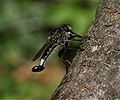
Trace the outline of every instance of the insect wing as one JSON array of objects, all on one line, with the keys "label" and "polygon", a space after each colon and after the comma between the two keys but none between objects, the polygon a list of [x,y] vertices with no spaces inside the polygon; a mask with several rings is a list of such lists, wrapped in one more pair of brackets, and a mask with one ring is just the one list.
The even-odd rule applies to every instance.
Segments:
[{"label": "insect wing", "polygon": [[49,47],[50,43],[49,39],[38,52],[34,57],[32,61],[33,61],[37,60],[44,52],[46,48],[47,49]]}]

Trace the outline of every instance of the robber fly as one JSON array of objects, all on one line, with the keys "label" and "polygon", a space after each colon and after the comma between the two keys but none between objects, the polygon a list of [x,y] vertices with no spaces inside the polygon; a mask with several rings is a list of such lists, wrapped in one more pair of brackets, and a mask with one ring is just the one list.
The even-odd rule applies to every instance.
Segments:
[{"label": "robber fly", "polygon": [[[50,36],[49,36],[47,41],[44,45],[34,57],[33,60],[34,61],[38,59],[40,57],[39,65],[38,66],[34,66],[32,69],[33,72],[39,72],[43,70],[44,70],[45,66],[45,63],[47,59],[54,49],[58,46],[62,46],[63,48],[58,55],[60,58],[62,54],[68,47],[68,42],[75,38],[76,37],[81,38],[83,37],[73,32],[70,25],[64,24],[60,27],[53,30],[55,31],[50,32],[53,34]],[[64,59],[63,60],[64,62]]]}]

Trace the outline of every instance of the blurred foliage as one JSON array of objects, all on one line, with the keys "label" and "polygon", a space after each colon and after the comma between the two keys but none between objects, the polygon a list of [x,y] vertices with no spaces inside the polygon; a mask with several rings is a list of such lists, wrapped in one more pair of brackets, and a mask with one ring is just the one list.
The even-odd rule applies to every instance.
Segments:
[{"label": "blurred foliage", "polygon": [[53,56],[49,58],[49,60],[46,65],[47,67],[44,72],[37,73],[33,73],[31,72],[31,68],[34,64],[30,61],[34,55],[45,42],[47,38],[48,34],[50,30],[61,25],[61,24],[68,23],[72,25],[74,31],[79,34],[82,35],[86,34],[87,31],[90,26],[91,25],[95,15],[95,11],[98,4],[98,0],[4,0],[0,2],[0,57],[0,100],[8,100],[12,99],[17,100],[19,99],[24,100],[28,99],[31,100],[49,100],[50,96],[57,86],[61,80],[64,75],[64,70],[63,65],[59,62],[61,61],[57,61],[57,56]]}]

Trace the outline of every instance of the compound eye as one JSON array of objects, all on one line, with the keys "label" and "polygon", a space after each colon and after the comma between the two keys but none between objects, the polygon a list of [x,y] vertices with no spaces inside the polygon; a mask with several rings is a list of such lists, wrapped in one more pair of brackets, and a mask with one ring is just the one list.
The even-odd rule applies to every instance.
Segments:
[{"label": "compound eye", "polygon": [[67,32],[70,32],[71,28],[69,25],[63,25],[63,29]]},{"label": "compound eye", "polygon": [[70,31],[68,27],[66,26],[64,26],[64,30],[67,32],[69,32]]}]

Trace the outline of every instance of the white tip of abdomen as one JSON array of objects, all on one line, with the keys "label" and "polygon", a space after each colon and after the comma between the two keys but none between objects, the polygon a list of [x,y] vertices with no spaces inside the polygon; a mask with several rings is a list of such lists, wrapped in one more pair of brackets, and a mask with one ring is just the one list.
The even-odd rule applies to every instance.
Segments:
[{"label": "white tip of abdomen", "polygon": [[41,67],[44,63],[44,59],[41,59],[40,61],[40,65]]}]

